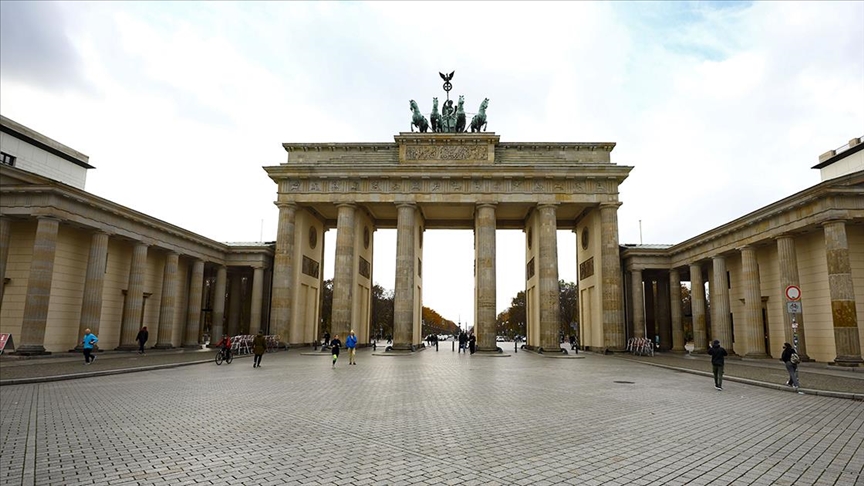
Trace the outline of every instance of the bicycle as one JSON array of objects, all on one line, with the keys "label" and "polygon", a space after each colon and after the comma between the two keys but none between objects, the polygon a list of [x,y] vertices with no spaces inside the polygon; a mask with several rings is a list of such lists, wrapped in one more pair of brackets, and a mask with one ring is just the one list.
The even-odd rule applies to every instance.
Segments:
[{"label": "bicycle", "polygon": [[216,353],[215,361],[217,365],[221,365],[224,360],[229,365],[233,360],[233,353],[229,350],[220,350]]}]

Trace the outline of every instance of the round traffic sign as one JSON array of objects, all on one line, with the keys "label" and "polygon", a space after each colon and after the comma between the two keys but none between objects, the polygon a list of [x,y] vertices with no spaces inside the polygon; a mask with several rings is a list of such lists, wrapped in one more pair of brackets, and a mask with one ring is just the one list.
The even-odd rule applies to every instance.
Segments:
[{"label": "round traffic sign", "polygon": [[786,286],[785,292],[786,298],[791,301],[795,301],[799,300],[801,296],[801,292],[799,287],[794,285]]}]

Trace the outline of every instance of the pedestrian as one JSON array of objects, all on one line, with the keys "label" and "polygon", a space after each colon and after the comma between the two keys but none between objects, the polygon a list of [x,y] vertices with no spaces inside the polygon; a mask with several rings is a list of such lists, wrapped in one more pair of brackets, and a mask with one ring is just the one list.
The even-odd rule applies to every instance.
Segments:
[{"label": "pedestrian", "polygon": [[139,331],[136,337],[136,341],[138,342],[139,346],[139,354],[144,354],[144,347],[149,337],[149,333],[147,327],[143,326]]},{"label": "pedestrian", "polygon": [[467,339],[468,341],[467,335],[464,331],[460,331],[459,338],[458,336],[459,346],[459,350],[457,353],[465,351],[466,347]]},{"label": "pedestrian", "polygon": [[576,344],[576,340],[575,335],[571,334],[570,336],[569,334],[569,341],[571,348],[571,350],[575,350]]},{"label": "pedestrian", "polygon": [[88,327],[84,332],[84,336],[82,340],[83,352],[84,357],[85,361],[85,365],[90,365],[96,358],[96,356],[92,354],[94,350],[94,345],[98,342],[98,338],[95,334],[94,335]]},{"label": "pedestrian", "polygon": [[783,351],[781,357],[781,361],[783,361],[790,378],[786,381],[786,385],[792,387],[800,394],[804,394],[799,389],[798,366],[799,358],[796,349],[789,343],[787,342],[783,344]]},{"label": "pedestrian", "polygon": [[356,365],[356,352],[357,338],[354,331],[352,329],[346,339],[346,343],[345,344],[349,354],[349,365]]},{"label": "pedestrian", "polygon": [[726,350],[721,346],[719,340],[714,340],[711,347],[707,351],[711,358],[712,368],[716,390],[722,391],[722,382],[725,362],[725,358],[728,354]]},{"label": "pedestrian", "polygon": [[476,348],[476,337],[474,333],[472,331],[469,338],[468,343],[470,354],[474,355]]},{"label": "pedestrian", "polygon": [[324,347],[328,347],[330,343],[330,333],[327,331],[325,331],[324,334]]},{"label": "pedestrian", "polygon": [[332,355],[332,367],[334,368],[339,356],[342,343],[339,338],[339,334],[335,334],[333,339],[329,343],[331,349]]},{"label": "pedestrian", "polygon": [[253,368],[260,367],[261,359],[263,355],[266,351],[266,339],[264,335],[263,330],[259,330],[257,334],[254,338],[252,343],[253,347],[254,360],[253,361]]}]

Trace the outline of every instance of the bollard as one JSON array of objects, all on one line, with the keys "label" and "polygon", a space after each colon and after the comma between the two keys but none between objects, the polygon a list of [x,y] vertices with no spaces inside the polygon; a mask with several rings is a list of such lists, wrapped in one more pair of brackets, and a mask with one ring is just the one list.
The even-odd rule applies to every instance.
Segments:
[{"label": "bollard", "polygon": [[518,353],[518,341],[514,340],[514,353]]},{"label": "bollard", "polygon": [[455,351],[455,341],[451,341],[451,351]]},{"label": "bollard", "polygon": [[439,343],[437,339],[436,340],[435,342],[436,346],[436,352],[440,351],[439,350]]}]

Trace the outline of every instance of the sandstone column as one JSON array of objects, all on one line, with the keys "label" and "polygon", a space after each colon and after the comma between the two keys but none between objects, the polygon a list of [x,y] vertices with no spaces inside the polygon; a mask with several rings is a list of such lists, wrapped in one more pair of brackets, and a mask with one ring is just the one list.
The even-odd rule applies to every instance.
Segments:
[{"label": "sandstone column", "polygon": [[477,351],[482,352],[492,352],[497,351],[496,335],[496,223],[496,204],[482,203],[477,206],[475,223],[476,239],[476,259],[477,311],[476,323]]},{"label": "sandstone column", "polygon": [[227,268],[223,265],[217,266],[216,279],[212,305],[211,344],[214,339],[217,343],[221,338],[223,333],[227,333],[225,326],[225,307],[227,280]]},{"label": "sandstone column", "polygon": [[623,289],[619,250],[617,210],[621,203],[600,203],[601,233],[602,297],[603,315],[604,343],[606,349],[624,351],[626,342],[624,317],[622,299],[622,289]]},{"label": "sandstone column", "polygon": [[250,334],[256,334],[261,328],[263,293],[264,268],[256,265],[253,269],[253,278],[251,296],[250,329],[249,330]]},{"label": "sandstone column", "polygon": [[540,325],[540,348],[546,352],[555,353],[560,353],[562,349],[559,342],[560,314],[557,249],[557,208],[555,204],[540,204],[537,206],[539,219],[538,250],[538,281]]},{"label": "sandstone column", "polygon": [[289,343],[289,331],[291,322],[294,264],[295,236],[295,219],[297,207],[294,203],[275,203],[279,208],[279,220],[277,230],[277,239],[272,280],[270,326],[270,332],[279,335],[283,343]]},{"label": "sandstone column", "polygon": [[415,204],[411,203],[398,203],[396,266],[394,297],[394,332],[392,350],[411,350],[413,333],[414,286],[415,266]]},{"label": "sandstone column", "polygon": [[44,342],[56,251],[57,239],[59,228],[59,220],[52,217],[38,217],[37,226],[32,256],[24,310],[20,344],[16,350],[16,354],[24,355],[50,354],[45,351]]},{"label": "sandstone column", "polygon": [[106,262],[108,248],[109,234],[98,230],[92,236],[84,285],[81,312],[75,350],[79,350],[83,347],[81,340],[87,329],[98,336],[100,327],[103,298],[104,283],[107,261]]},{"label": "sandstone column", "polygon": [[745,338],[746,348],[744,356],[762,358],[767,357],[765,346],[765,331],[762,316],[762,305],[758,264],[755,248],[749,245],[740,248],[742,260],[742,277],[745,303],[744,304],[744,313],[743,334]]},{"label": "sandstone column", "polygon": [[856,306],[854,287],[845,221],[838,220],[823,222],[827,262],[829,287],[836,353],[835,364],[843,366],[858,366],[862,364],[862,356],[860,346],[860,332]]},{"label": "sandstone column", "polygon": [[356,205],[349,203],[338,204],[336,248],[335,252],[331,330],[331,335],[339,335],[343,343],[352,327],[352,321],[354,278],[357,272],[354,256],[355,249],[356,217]]},{"label": "sandstone column", "polygon": [[11,231],[11,224],[10,219],[0,216],[0,309],[2,309],[2,304],[5,284],[4,282],[9,250]]},{"label": "sandstone column", "polygon": [[[780,287],[779,291],[780,301],[783,307],[782,311],[784,326],[784,334],[786,342],[793,343],[794,339],[792,325],[792,317],[786,310],[786,305],[787,299],[785,293],[787,286],[794,285],[800,287],[797,258],[794,238],[787,235],[777,237],[777,245],[780,279]],[[802,360],[809,360],[806,351],[804,317],[803,313],[796,316],[798,340],[797,347],[798,353]]]},{"label": "sandstone column", "polygon": [[691,290],[691,304],[694,348],[693,352],[705,352],[707,348],[706,307],[704,285],[701,266],[698,263],[690,264]]},{"label": "sandstone column", "polygon": [[154,347],[158,349],[168,349],[173,348],[172,339],[176,316],[177,286],[179,259],[179,254],[171,250],[167,255],[163,273],[163,281],[161,298],[157,341]]},{"label": "sandstone column", "polygon": [[712,257],[713,269],[713,279],[710,284],[711,313],[712,331],[712,338],[720,341],[722,346],[732,354],[732,348],[733,346],[732,325],[730,313],[729,290],[727,276],[727,270],[725,257],[719,255]]},{"label": "sandstone column", "polygon": [[672,351],[679,352],[684,352],[685,338],[684,340],[682,313],[681,289],[680,280],[680,273],[678,269],[671,269],[670,274],[669,288],[670,290],[670,310],[672,330]]},{"label": "sandstone column", "polygon": [[230,284],[228,296],[228,324],[227,328],[229,336],[234,336],[240,334],[240,324],[242,301],[242,274],[236,268],[230,278]]},{"label": "sandstone column", "polygon": [[193,264],[190,281],[187,314],[187,321],[183,346],[185,347],[198,347],[203,294],[204,267],[204,263],[201,259],[196,259]]},{"label": "sandstone column", "polygon": [[116,350],[134,350],[139,348],[135,339],[141,326],[144,303],[144,293],[148,245],[142,242],[136,242],[133,250],[123,312],[120,339],[120,343]]},{"label": "sandstone column", "polygon": [[635,269],[631,271],[631,291],[632,295],[631,299],[632,329],[632,337],[637,338],[645,338],[645,309],[643,295],[643,278],[641,269]]},{"label": "sandstone column", "polygon": [[669,279],[667,275],[660,275],[657,281],[657,294],[656,305],[657,313],[655,319],[655,324],[657,333],[660,337],[660,349],[669,351],[672,347],[671,321],[670,314],[670,294]]}]

